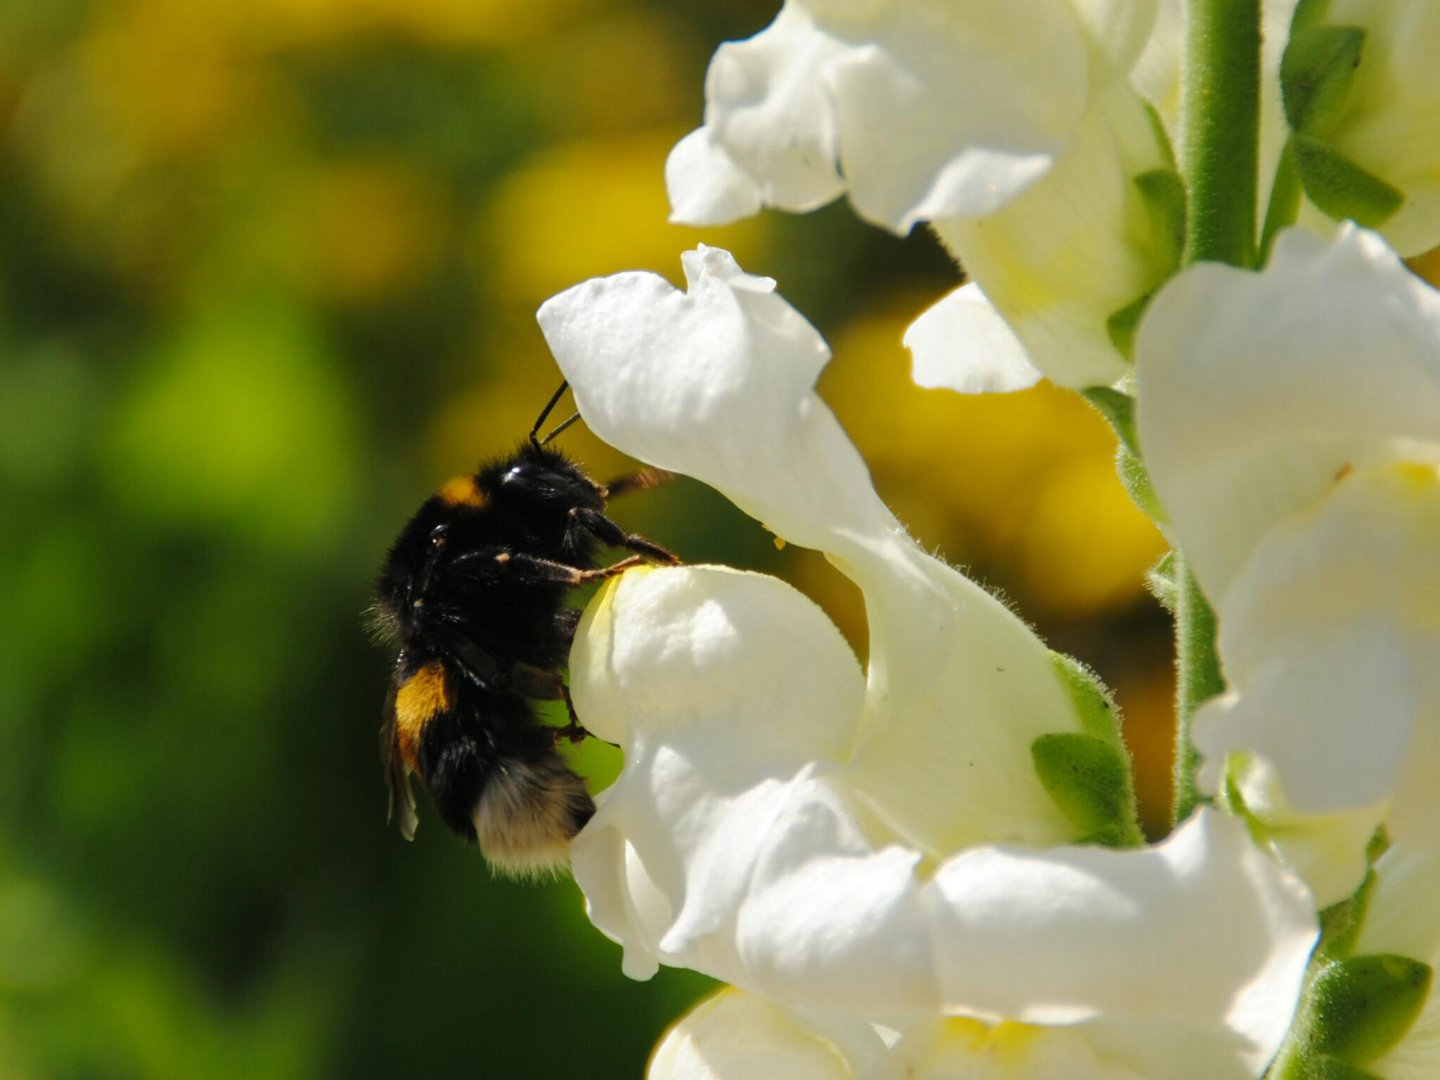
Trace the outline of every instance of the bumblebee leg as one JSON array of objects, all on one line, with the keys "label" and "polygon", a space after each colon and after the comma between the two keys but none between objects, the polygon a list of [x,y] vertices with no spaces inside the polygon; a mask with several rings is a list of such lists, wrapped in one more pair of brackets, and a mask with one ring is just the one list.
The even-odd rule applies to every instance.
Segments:
[{"label": "bumblebee leg", "polygon": [[554,731],[555,742],[566,739],[573,743],[580,743],[590,734],[580,722],[567,686],[557,673],[518,662],[512,672],[511,689],[525,697],[540,700],[560,700],[564,702],[569,719],[567,726]]},{"label": "bumblebee leg", "polygon": [[580,610],[568,609],[556,616],[556,624],[559,632],[567,642],[572,642],[583,614]]},{"label": "bumblebee leg", "polygon": [[666,548],[637,534],[627,533],[622,527],[599,511],[587,508],[576,507],[570,511],[572,518],[582,527],[604,543],[616,547],[623,547],[637,553],[638,557],[650,562],[669,564],[679,564],[680,558]]},{"label": "bumblebee leg", "polygon": [[636,491],[649,490],[676,479],[676,474],[663,470],[646,468],[616,479],[602,486],[602,494],[608,499]]},{"label": "bumblebee leg", "polygon": [[563,681],[557,673],[521,662],[517,662],[510,671],[509,689],[522,696],[538,700],[560,700],[566,696],[566,689]]},{"label": "bumblebee leg", "polygon": [[569,723],[566,728],[560,729],[556,732],[556,741],[562,738],[566,738],[573,744],[581,743],[590,733],[583,727],[575,710],[568,687],[562,683],[561,688],[562,697],[569,716]]},{"label": "bumblebee leg", "polygon": [[551,560],[518,552],[497,556],[497,561],[513,564],[533,582],[579,585],[607,579],[645,561],[643,556],[635,555],[611,566],[588,570],[581,569]]}]

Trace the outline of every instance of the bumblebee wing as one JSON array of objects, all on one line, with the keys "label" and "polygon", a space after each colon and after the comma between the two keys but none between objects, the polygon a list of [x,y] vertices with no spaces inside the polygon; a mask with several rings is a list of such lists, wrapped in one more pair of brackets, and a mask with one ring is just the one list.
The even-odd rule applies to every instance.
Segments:
[{"label": "bumblebee wing", "polygon": [[399,680],[397,675],[386,698],[385,718],[381,733],[382,754],[385,764],[388,793],[387,824],[398,819],[401,834],[407,840],[413,840],[418,821],[416,802],[407,768],[400,748],[395,706]]}]

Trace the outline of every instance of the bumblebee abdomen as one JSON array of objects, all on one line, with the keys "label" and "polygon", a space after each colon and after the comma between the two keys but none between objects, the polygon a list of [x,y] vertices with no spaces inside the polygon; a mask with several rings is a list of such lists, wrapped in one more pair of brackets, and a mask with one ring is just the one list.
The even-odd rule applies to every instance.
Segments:
[{"label": "bumblebee abdomen", "polygon": [[454,692],[452,678],[439,660],[433,660],[420,666],[400,681],[395,692],[393,725],[398,749],[406,766],[412,771],[420,772],[420,746],[424,731],[436,717],[448,712],[454,707]]},{"label": "bumblebee abdomen", "polygon": [[487,692],[469,683],[458,683],[459,697],[448,710],[432,714],[420,728],[418,770],[443,820],[458,835],[477,842],[489,862],[502,872],[521,877],[540,876],[563,867],[568,860],[568,844],[594,813],[594,805],[582,779],[570,769],[554,746],[553,731],[540,723],[530,702],[516,694]]},{"label": "bumblebee abdomen", "polygon": [[553,748],[529,760],[511,759],[501,762],[482,791],[473,811],[473,824],[478,843],[489,862],[503,872],[516,877],[539,877],[568,865],[570,842],[594,814],[595,807],[582,779],[569,768]]}]

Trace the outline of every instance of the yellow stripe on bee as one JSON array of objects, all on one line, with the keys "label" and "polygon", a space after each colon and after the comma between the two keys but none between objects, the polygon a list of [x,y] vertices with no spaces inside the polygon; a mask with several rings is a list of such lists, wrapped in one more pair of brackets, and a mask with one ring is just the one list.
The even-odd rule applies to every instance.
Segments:
[{"label": "yellow stripe on bee", "polygon": [[442,485],[436,495],[448,506],[465,506],[478,508],[484,505],[486,500],[485,493],[479,488],[473,475],[463,475],[452,478]]},{"label": "yellow stripe on bee", "polygon": [[450,709],[452,705],[452,695],[443,665],[435,660],[421,667],[402,684],[397,691],[395,701],[395,731],[401,755],[409,768],[418,771],[418,744],[425,725],[435,716]]}]

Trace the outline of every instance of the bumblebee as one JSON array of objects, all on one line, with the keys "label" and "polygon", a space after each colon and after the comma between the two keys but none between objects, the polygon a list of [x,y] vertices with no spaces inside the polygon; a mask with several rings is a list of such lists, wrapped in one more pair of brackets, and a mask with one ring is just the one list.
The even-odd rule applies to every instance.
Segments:
[{"label": "bumblebee", "polygon": [[[556,747],[558,739],[585,737],[560,675],[580,614],[567,600],[575,587],[606,578],[642,561],[673,563],[679,560],[663,546],[626,531],[605,514],[608,497],[660,483],[667,475],[647,470],[603,486],[547,443],[579,417],[572,417],[541,440],[538,433],[566,387],[563,382],[515,453],[444,483],[407,523],[390,549],[374,590],[373,616],[380,635],[399,649],[381,731],[392,817],[410,840],[418,820],[409,777],[418,774],[449,829],[478,845],[493,867],[516,876],[545,874],[567,862],[569,842],[595,812],[583,779],[570,769]],[[537,715],[537,701],[564,699],[571,716],[569,728],[548,727]],[[604,547],[626,548],[633,554],[609,566],[598,564]]]}]

